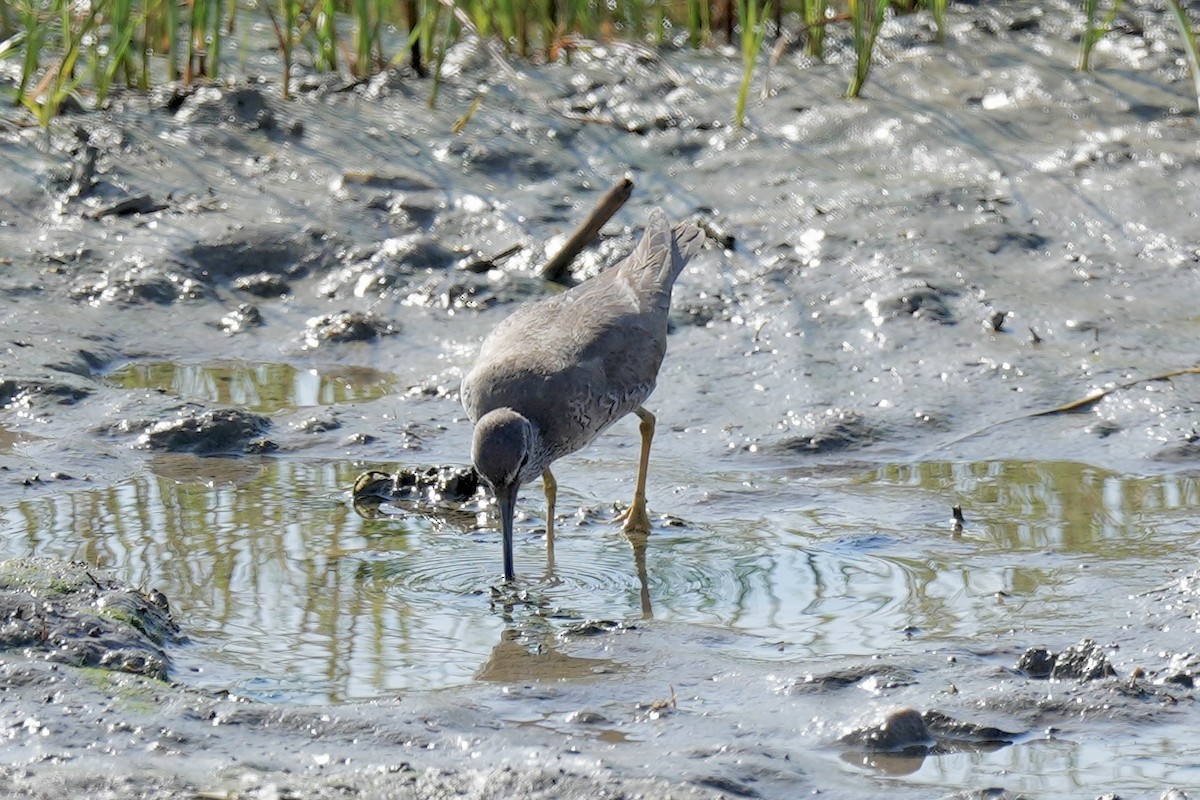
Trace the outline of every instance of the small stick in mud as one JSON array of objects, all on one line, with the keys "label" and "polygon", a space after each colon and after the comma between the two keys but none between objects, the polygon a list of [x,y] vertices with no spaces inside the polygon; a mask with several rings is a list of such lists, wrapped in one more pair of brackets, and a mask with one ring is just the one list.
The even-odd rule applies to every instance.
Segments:
[{"label": "small stick in mud", "polygon": [[496,268],[505,260],[521,251],[524,246],[520,244],[514,244],[494,255],[490,256],[479,255],[472,259],[462,262],[459,268],[466,271],[478,274],[484,273]]},{"label": "small stick in mud", "polygon": [[566,242],[561,250],[540,269],[540,274],[545,279],[563,284],[569,275],[568,267],[577,255],[594,240],[602,227],[624,204],[630,198],[634,184],[629,178],[624,178],[613,186],[601,199],[589,215]]},{"label": "small stick in mud", "polygon": [[1145,377],[1133,379],[1104,389],[1099,389],[1084,397],[1052,408],[1027,413],[994,422],[975,431],[937,446],[930,452],[936,452],[983,434],[1003,425],[1017,421],[1061,414],[1089,411],[1103,399],[1116,392],[1133,388],[1146,383],[1165,381],[1187,375],[1200,375],[1200,364]]},{"label": "small stick in mud", "polygon": [[168,205],[154,199],[147,193],[126,198],[85,214],[87,218],[97,220],[107,216],[127,216],[153,213],[168,208]]}]

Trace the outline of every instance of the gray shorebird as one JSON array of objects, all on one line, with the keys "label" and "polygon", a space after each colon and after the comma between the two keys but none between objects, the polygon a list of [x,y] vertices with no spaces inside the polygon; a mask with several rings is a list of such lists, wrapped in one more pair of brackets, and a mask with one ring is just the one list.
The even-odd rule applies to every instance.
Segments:
[{"label": "gray shorebird", "polygon": [[673,284],[689,260],[698,252],[705,236],[695,224],[684,223],[672,228],[662,210],[654,209],[641,242],[622,263],[552,297],[522,307],[501,322],[483,342],[475,364],[461,384],[461,401],[474,426],[472,457],[475,468],[494,491],[500,511],[505,580],[513,581],[513,515],[519,487],[541,475],[547,503],[547,550],[552,565],[554,508],[557,486],[549,467],[556,459],[583,448],[614,423],[632,411],[640,418],[641,450],[633,502],[623,516],[625,533],[649,533],[645,493],[649,455],[656,418],[642,406],[653,390],[666,349],[667,320]]}]

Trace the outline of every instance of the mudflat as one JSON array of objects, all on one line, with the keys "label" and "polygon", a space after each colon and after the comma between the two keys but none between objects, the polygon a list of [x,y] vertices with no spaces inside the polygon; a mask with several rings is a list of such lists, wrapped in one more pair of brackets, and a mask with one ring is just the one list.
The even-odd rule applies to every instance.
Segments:
[{"label": "mudflat", "polygon": [[[788,50],[757,70],[745,128],[731,125],[741,63],[727,53],[606,44],[577,49],[568,63],[498,66],[488,49],[469,41],[452,49],[435,109],[426,82],[400,70],[351,87],[333,78],[303,78],[290,102],[265,80],[117,95],[108,110],[64,115],[45,133],[11,108],[0,115],[0,586],[1,794],[13,797],[797,797],[1178,797],[1196,782],[1196,669],[1200,240],[1196,219],[1200,160],[1193,86],[1168,17],[1143,8],[1096,47],[1091,74],[1074,70],[1080,21],[1074,3],[953,4],[945,44],[919,15],[888,20],[862,100],[841,100],[851,55],[834,51],[823,65]],[[627,254],[651,206],[705,226],[709,243],[676,284],[667,357],[649,406],[659,418],[648,483],[652,533],[638,560],[612,520],[632,493],[638,442],[635,420],[619,423],[585,451],[560,461],[556,564],[546,569],[539,490],[527,487],[517,508],[517,586],[501,587],[498,521],[468,472],[470,428],[456,395],[482,336],[522,302],[555,290],[536,275],[604,191],[627,175],[634,196],[572,268],[582,280]],[[356,512],[350,487],[365,473],[401,477],[374,514]]]}]

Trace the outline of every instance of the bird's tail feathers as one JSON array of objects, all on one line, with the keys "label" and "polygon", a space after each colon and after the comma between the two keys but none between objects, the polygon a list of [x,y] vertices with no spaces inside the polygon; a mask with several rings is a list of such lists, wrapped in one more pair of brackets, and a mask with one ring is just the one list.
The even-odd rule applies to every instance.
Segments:
[{"label": "bird's tail feathers", "polygon": [[680,268],[699,253],[706,237],[702,229],[694,221],[677,224],[673,230],[674,245],[676,249],[675,260],[682,263]]},{"label": "bird's tail feathers", "polygon": [[698,254],[705,239],[704,233],[694,222],[684,222],[670,228],[666,215],[660,207],[651,211],[644,236],[633,256],[635,263],[657,272],[657,279],[660,286],[670,287],[691,258]]}]

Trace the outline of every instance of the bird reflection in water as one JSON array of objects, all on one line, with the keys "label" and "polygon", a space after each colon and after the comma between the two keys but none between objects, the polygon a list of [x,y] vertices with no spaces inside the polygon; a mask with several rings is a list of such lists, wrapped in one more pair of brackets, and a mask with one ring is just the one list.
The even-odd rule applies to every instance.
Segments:
[{"label": "bird reflection in water", "polygon": [[612,660],[581,657],[567,655],[556,649],[557,633],[548,629],[533,633],[518,627],[507,627],[502,631],[500,642],[493,647],[487,659],[474,674],[475,680],[497,682],[553,681],[586,678],[618,670],[619,665]]}]

